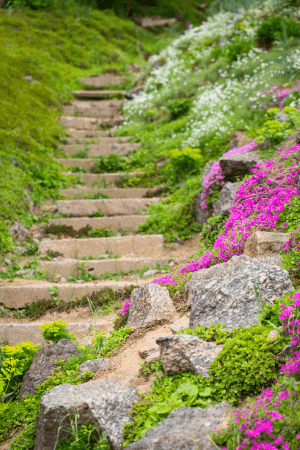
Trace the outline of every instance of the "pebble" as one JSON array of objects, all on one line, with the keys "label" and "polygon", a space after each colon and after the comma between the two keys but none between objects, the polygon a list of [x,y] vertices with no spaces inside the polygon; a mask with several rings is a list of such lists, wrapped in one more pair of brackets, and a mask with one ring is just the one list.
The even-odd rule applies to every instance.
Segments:
[{"label": "pebble", "polygon": [[63,276],[60,280],[61,283],[65,283],[67,281]]},{"label": "pebble", "polygon": [[11,264],[11,260],[10,260],[7,258],[4,259],[4,264],[8,265]]},{"label": "pebble", "polygon": [[80,284],[84,283],[84,280],[77,280],[77,283]]},{"label": "pebble", "polygon": [[158,270],[150,270],[146,271],[143,275],[145,277],[153,275],[159,272]]}]

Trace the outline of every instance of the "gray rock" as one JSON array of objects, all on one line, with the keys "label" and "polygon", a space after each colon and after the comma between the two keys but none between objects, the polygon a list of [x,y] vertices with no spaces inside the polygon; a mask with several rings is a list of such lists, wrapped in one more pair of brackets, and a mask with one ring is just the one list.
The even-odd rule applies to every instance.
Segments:
[{"label": "gray rock", "polygon": [[194,328],[200,325],[209,326],[213,321],[215,324],[224,323],[226,328],[231,330],[236,327],[247,326],[258,323],[258,308],[257,299],[254,290],[254,284],[259,285],[261,295],[260,308],[262,307],[263,301],[267,302],[282,297],[294,289],[287,271],[273,264],[277,259],[265,257],[253,259],[247,256],[243,255],[233,259],[228,262],[210,269],[206,269],[205,279],[203,279],[197,283],[191,279],[189,283],[189,296],[188,301],[191,305],[190,322],[190,328]]},{"label": "gray rock", "polygon": [[228,148],[228,150],[232,150],[231,149],[243,146],[252,142],[252,139],[247,136],[244,135],[243,131],[237,130],[231,134],[230,139],[231,139],[230,144]]},{"label": "gray rock", "polygon": [[270,331],[267,337],[267,339],[272,339],[272,340],[278,337],[279,335],[279,331],[276,329],[274,329]]},{"label": "gray rock", "polygon": [[204,210],[201,205],[202,201],[201,197],[201,193],[200,193],[196,196],[194,204],[196,215],[196,219],[199,224],[203,226],[212,215],[212,212],[207,210]]},{"label": "gray rock", "polygon": [[300,144],[300,130],[297,130],[296,139],[295,139],[297,144]]},{"label": "gray rock", "polygon": [[62,277],[60,280],[61,283],[65,283],[67,281],[66,278]]},{"label": "gray rock", "polygon": [[297,186],[297,190],[300,197],[300,176],[298,179]]},{"label": "gray rock", "polygon": [[277,113],[276,112],[276,117],[279,122],[282,123],[287,122],[288,120],[288,116],[287,118],[286,114],[281,111]]},{"label": "gray rock", "polygon": [[24,75],[24,80],[31,82],[29,83],[34,83],[35,82],[34,78],[30,75],[26,75],[25,77]]},{"label": "gray rock", "polygon": [[238,8],[235,13],[234,13],[232,17],[231,22],[236,22],[244,15],[245,11],[243,8]]},{"label": "gray rock", "polygon": [[214,361],[223,347],[212,342],[207,342],[195,336],[189,335],[179,334],[177,335],[162,337],[156,340],[157,343],[160,347],[160,356],[164,372],[170,375],[186,371],[190,371],[208,378],[209,364]]},{"label": "gray rock", "polygon": [[238,178],[242,178],[247,175],[252,173],[251,171],[256,165],[259,161],[259,154],[254,151],[250,151],[252,152],[240,153],[234,154],[230,156],[220,158],[219,163],[220,161],[220,166],[224,175],[225,181],[235,182]]},{"label": "gray rock", "polygon": [[5,258],[3,262],[4,262],[5,265],[7,265],[11,264],[11,260],[7,258]]},{"label": "gray rock", "polygon": [[286,233],[276,233],[271,232],[257,231],[249,237],[246,241],[245,245],[244,254],[251,257],[272,256],[280,254],[282,250],[283,244],[287,242],[290,238],[290,234]]},{"label": "gray rock", "polygon": [[78,375],[79,376],[88,371],[90,371],[95,374],[100,370],[104,369],[108,366],[109,362],[107,359],[101,358],[100,359],[90,360],[85,361],[85,362],[80,365],[80,369]]},{"label": "gray rock", "polygon": [[144,272],[143,276],[145,277],[157,274],[159,271],[154,269],[153,270],[149,270],[145,272]]},{"label": "gray rock", "polygon": [[55,360],[61,360],[66,361],[74,355],[79,356],[80,353],[74,343],[66,339],[59,341],[56,345],[51,345],[49,344],[45,345],[36,352],[34,359],[28,371],[24,374],[22,384],[20,389],[19,398],[21,401],[26,394],[34,395],[36,392],[36,387],[41,384],[50,376],[51,372],[55,371],[56,366],[54,363]]},{"label": "gray rock", "polygon": [[9,229],[9,231],[12,237],[17,239],[21,239],[26,237],[30,235],[29,231],[18,221],[16,219]]},{"label": "gray rock", "polygon": [[229,182],[227,182],[223,187],[220,194],[219,198],[217,202],[213,207],[213,211],[216,216],[229,213],[230,209],[235,198],[235,195],[241,184],[240,182],[233,183]]},{"label": "gray rock", "polygon": [[204,180],[206,176],[208,176],[213,166],[216,162],[216,160],[212,160],[208,162],[207,162],[205,166],[204,167],[201,177],[201,181],[200,183],[203,188],[204,182]]},{"label": "gray rock", "polygon": [[273,357],[273,359],[278,361],[285,362],[288,358],[292,356],[295,350],[295,348],[292,343],[284,347],[278,354]]},{"label": "gray rock", "polygon": [[159,348],[157,345],[154,347],[143,348],[138,351],[139,354],[142,359],[146,359],[148,357],[152,354],[157,352],[158,350],[159,352]]},{"label": "gray rock", "polygon": [[172,322],[178,319],[175,307],[171,299],[167,288],[154,283],[150,283],[145,286],[132,290],[127,326],[137,329],[154,323],[159,320],[165,319]]},{"label": "gray rock", "polygon": [[189,407],[183,406],[171,412],[167,419],[161,422],[145,434],[139,441],[129,444],[125,450],[196,450],[201,448],[203,450],[215,450],[215,446],[210,441],[208,435],[217,427],[225,426],[230,412],[230,405],[226,402],[221,403],[204,409],[195,407]]},{"label": "gray rock", "polygon": [[125,96],[127,100],[133,100],[136,96],[140,95],[143,90],[143,86],[138,86],[136,87],[135,87],[129,91],[125,93]]},{"label": "gray rock", "polygon": [[[85,421],[96,422],[101,432],[105,431],[114,450],[122,448],[123,427],[127,423],[131,421],[129,414],[132,408],[133,401],[138,401],[138,397],[133,388],[126,387],[114,380],[109,380],[103,381],[97,380],[76,386],[69,384],[60,385],[45,393],[40,402],[40,411],[37,419],[36,438],[34,450],[53,450],[55,445],[59,426],[70,428],[70,420],[68,416],[61,422],[62,419],[70,412],[71,417],[74,421],[74,409],[79,412],[78,426],[82,425]],[[61,431],[59,435],[59,442],[70,435],[65,431]]]},{"label": "gray rock", "polygon": [[181,331],[181,330],[189,327],[189,319],[185,314],[184,316],[179,319],[179,320],[175,322],[170,325],[170,328],[173,334],[175,334]]}]

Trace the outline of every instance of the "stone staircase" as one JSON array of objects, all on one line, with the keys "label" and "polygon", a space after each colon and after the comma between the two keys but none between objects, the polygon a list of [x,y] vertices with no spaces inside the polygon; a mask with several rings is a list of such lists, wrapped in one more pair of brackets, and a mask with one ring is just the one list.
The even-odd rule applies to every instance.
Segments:
[{"label": "stone staircase", "polygon": [[[49,261],[41,259],[38,268],[47,272],[48,281],[37,284],[7,285],[0,289],[0,303],[9,308],[23,308],[29,303],[52,298],[51,289],[55,285],[57,289],[56,295],[64,302],[77,299],[82,296],[89,296],[104,289],[122,290],[133,284],[140,286],[152,279],[127,281],[99,280],[92,282],[86,282],[79,280],[75,283],[62,282],[70,276],[79,274],[79,267],[84,265],[84,270],[96,275],[134,271],[143,267],[155,268],[159,264],[164,267],[170,259],[162,255],[163,241],[162,235],[141,235],[135,234],[137,227],[146,221],[148,216],[143,214],[152,203],[158,202],[158,198],[145,198],[146,193],[154,189],[136,188],[119,188],[114,185],[122,173],[93,174],[94,158],[103,155],[119,154],[124,155],[135,150],[140,144],[129,142],[132,137],[116,138],[108,127],[122,123],[121,111],[124,100],[85,100],[115,95],[119,96],[122,91],[86,91],[73,93],[78,98],[63,108],[66,115],[59,119],[67,128],[69,137],[63,140],[61,149],[65,154],[65,158],[56,159],[66,167],[66,173],[73,167],[85,168],[86,172],[71,173],[78,178],[78,184],[72,188],[59,191],[68,199],[57,201],[56,212],[63,214],[66,218],[50,220],[48,225],[62,225],[71,227],[75,230],[79,230],[89,225],[92,229],[107,228],[119,235],[111,237],[63,238],[52,237],[43,239],[39,242],[39,249],[42,258],[48,251],[57,252],[61,255]],[[79,80],[92,87],[98,89],[122,84],[122,79],[118,77],[98,76]],[[9,333],[10,327],[16,324],[0,325],[0,335],[13,336],[10,345],[24,341],[24,330],[18,335],[15,329],[14,333]],[[41,339],[36,331],[36,323],[25,327],[29,337],[32,326],[35,343]],[[130,178],[138,175],[142,172],[134,172],[127,174]],[[105,198],[88,199],[84,197],[97,195]],[[74,158],[78,153],[84,151],[84,157]],[[76,324],[72,323],[72,331],[76,334]],[[82,322],[77,329],[82,331]]]}]

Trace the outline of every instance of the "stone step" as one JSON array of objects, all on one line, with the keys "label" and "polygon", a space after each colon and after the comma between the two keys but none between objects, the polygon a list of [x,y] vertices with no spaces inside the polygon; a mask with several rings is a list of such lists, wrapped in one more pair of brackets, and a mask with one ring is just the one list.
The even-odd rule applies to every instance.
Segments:
[{"label": "stone step", "polygon": [[108,288],[117,291],[123,290],[125,288],[134,285],[142,286],[150,282],[147,280],[135,280],[134,282],[105,280],[100,282],[92,282],[79,284],[75,283],[61,283],[57,284],[48,282],[44,282],[40,284],[16,285],[3,286],[0,290],[0,304],[7,308],[24,308],[27,303],[30,304],[39,300],[50,300],[54,298],[48,291],[56,285],[58,289],[57,296],[64,302],[74,301],[82,296],[91,296],[93,292],[98,292]]},{"label": "stone step", "polygon": [[143,28],[162,27],[171,25],[177,22],[177,20],[176,18],[164,19],[160,19],[149,17],[145,17],[140,20],[141,25]]},{"label": "stone step", "polygon": [[[41,322],[39,323],[14,323],[0,324],[0,345],[7,345],[14,346],[21,343],[26,342],[30,342],[36,345],[41,345],[46,344],[42,337],[42,331],[39,327],[44,324]],[[91,318],[90,322],[72,323],[67,323],[67,329],[79,339],[88,335],[93,334],[95,328],[96,332],[100,332],[104,331],[103,327],[103,323],[97,323],[94,329],[94,325]]]},{"label": "stone step", "polygon": [[133,235],[129,236],[101,238],[66,239],[44,240],[39,243],[39,250],[43,256],[49,250],[61,253],[63,257],[80,259],[83,257],[96,257],[101,258],[101,255],[106,254],[124,256],[128,256],[128,254],[133,254],[137,256],[142,256],[146,254],[149,256],[154,256],[156,251],[162,248],[163,244],[163,239],[162,235]]},{"label": "stone step", "polygon": [[82,90],[78,91],[72,91],[72,93],[75,98],[82,99],[99,99],[106,98],[112,96],[126,95],[126,91],[122,90],[108,91],[99,91],[85,90]]},{"label": "stone step", "polygon": [[120,232],[126,230],[129,232],[135,232],[138,227],[147,221],[151,217],[148,215],[127,215],[125,216],[105,217],[89,218],[91,217],[83,218],[78,218],[58,219],[50,220],[48,224],[72,226],[74,230],[78,230],[87,226],[88,224],[92,229],[99,228],[108,228],[115,232]]},{"label": "stone step", "polygon": [[57,201],[58,212],[66,215],[70,217],[93,217],[93,212],[100,212],[105,216],[128,215],[132,215],[139,214],[143,211],[147,210],[151,204],[159,202],[159,198],[126,198],[122,199],[116,198],[118,199],[94,199],[72,200],[61,200]]},{"label": "stone step", "polygon": [[[112,136],[112,131],[110,130],[99,130],[90,130],[69,128],[68,130],[68,134],[69,134],[71,138],[76,139],[86,138],[88,139],[107,138],[111,138]],[[61,140],[65,141],[65,137],[62,137]]]},{"label": "stone step", "polygon": [[117,273],[133,271],[140,269],[145,266],[147,267],[154,268],[159,264],[164,267],[170,260],[167,258],[120,258],[118,259],[86,260],[78,262],[78,260],[58,261],[54,261],[40,262],[39,266],[39,270],[46,269],[48,276],[54,276],[58,274],[66,278],[73,275],[79,275],[78,265],[90,273],[96,275],[104,274],[108,272],[111,273]]},{"label": "stone step", "polygon": [[[122,174],[123,173],[114,173],[98,174],[86,173],[82,173],[81,172],[80,177],[83,181],[86,187],[92,187],[95,185],[101,185],[101,187],[105,187],[108,185],[114,184],[122,175],[126,175],[126,173]],[[142,172],[129,172],[127,175],[130,177],[136,177],[140,176],[144,173]],[[73,175],[76,176],[75,172]]]},{"label": "stone step", "polygon": [[142,198],[149,192],[155,192],[157,188],[96,188],[89,188],[82,187],[78,188],[61,189],[59,190],[60,194],[70,199],[84,199],[88,195],[95,195],[100,194],[105,195],[109,198]]},{"label": "stone step", "polygon": [[92,159],[86,158],[55,158],[55,162],[56,161],[66,167],[84,167],[89,171],[93,170],[95,163],[96,162]]},{"label": "stone step", "polygon": [[104,88],[113,86],[117,86],[121,85],[124,81],[124,77],[122,76],[115,75],[109,74],[104,74],[102,75],[98,75],[86,77],[83,77],[79,78],[79,82],[90,86],[96,88]]},{"label": "stone step", "polygon": [[85,130],[96,130],[102,126],[111,127],[122,124],[123,120],[122,116],[111,119],[106,119],[108,120],[86,117],[61,116],[59,119],[62,125],[63,125],[70,129]]},{"label": "stone step", "polygon": [[133,136],[117,137],[108,137],[97,136],[97,133],[95,136],[87,137],[89,136],[83,137],[80,136],[76,137],[69,137],[65,139],[66,144],[69,145],[74,145],[95,144],[103,145],[112,144],[119,144],[128,142],[132,137]]},{"label": "stone step", "polygon": [[75,100],[69,105],[63,105],[63,111],[65,115],[72,116],[79,116],[96,118],[103,119],[109,119],[111,120],[115,118],[121,116],[121,111],[124,100],[93,101],[83,101]]},{"label": "stone step", "polygon": [[114,143],[106,142],[108,143],[92,144],[77,144],[65,145],[61,147],[61,150],[65,152],[68,155],[76,155],[80,150],[84,150],[88,149],[87,154],[88,157],[99,157],[103,155],[106,156],[113,154],[124,155],[128,153],[133,151],[141,145],[138,143]]}]

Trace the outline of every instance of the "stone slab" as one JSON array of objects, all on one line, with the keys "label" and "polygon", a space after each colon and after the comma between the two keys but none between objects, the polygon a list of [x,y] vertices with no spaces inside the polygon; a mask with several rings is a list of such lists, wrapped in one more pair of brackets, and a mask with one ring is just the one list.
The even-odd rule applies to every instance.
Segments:
[{"label": "stone slab", "polygon": [[158,264],[165,266],[168,262],[168,258],[121,258],[117,259],[87,260],[78,262],[78,260],[66,261],[41,261],[39,265],[39,270],[46,269],[48,276],[53,276],[59,274],[65,278],[72,275],[79,275],[78,264],[84,264],[84,269],[92,274],[98,275],[106,273],[117,273],[133,271],[137,270],[145,266],[153,268]]},{"label": "stone slab", "polygon": [[[113,184],[124,174],[120,173],[114,173],[100,174],[86,173],[82,173],[81,172],[80,177],[83,181],[86,187],[92,187],[97,184],[101,184],[101,187],[105,187],[108,185]],[[129,172],[128,175],[130,177],[134,177],[142,175],[142,172]],[[76,176],[75,172],[73,176]]]},{"label": "stone slab", "polygon": [[98,75],[87,77],[83,77],[79,78],[79,82],[96,88],[104,88],[108,87],[121,85],[124,81],[124,77],[123,76],[119,76],[108,74],[104,74],[106,75]]},{"label": "stone slab", "polygon": [[88,149],[87,156],[90,157],[94,157],[107,156],[112,154],[123,155],[133,151],[141,145],[137,143],[120,143],[114,142],[116,143],[104,142],[106,143],[92,144],[74,144],[62,146],[61,149],[68,155],[75,155],[81,150]]},{"label": "stone slab", "polygon": [[290,233],[276,233],[271,232],[257,231],[249,237],[246,241],[245,245],[244,254],[251,257],[272,256],[278,255],[282,252],[282,248],[283,244],[287,242],[290,238]]},{"label": "stone slab", "polygon": [[122,116],[118,117],[115,117],[109,120],[96,118],[84,117],[62,116],[59,119],[60,123],[68,128],[83,130],[95,130],[99,129],[102,125],[109,126],[113,126],[122,124],[123,120]]},{"label": "stone slab", "polygon": [[61,189],[59,190],[60,194],[70,199],[84,199],[88,195],[93,195],[100,194],[105,195],[109,198],[142,198],[149,192],[155,192],[157,188],[95,188],[89,188],[82,187],[78,188]]},{"label": "stone slab", "polygon": [[[58,286],[58,296],[65,303],[79,298],[84,295],[92,295],[93,292],[97,292],[109,288],[118,291],[137,283],[121,281],[116,282],[114,281],[102,281],[97,283],[93,282],[79,284],[69,283],[59,283],[61,284],[50,283],[31,285],[11,286],[3,286],[0,290],[0,304],[8,308],[24,308],[27,303],[37,302],[38,300],[49,299],[53,298],[49,291],[54,286]],[[148,283],[148,281],[140,280],[137,285],[141,286]]]},{"label": "stone slab", "polygon": [[106,228],[106,227],[115,232],[120,232],[126,230],[130,232],[136,231],[137,227],[145,222],[151,216],[147,215],[129,215],[125,216],[119,215],[121,216],[110,217],[88,218],[78,218],[58,219],[50,220],[48,224],[72,226],[76,231],[88,225],[93,229],[98,228]]},{"label": "stone slab", "polygon": [[110,144],[116,144],[125,143],[131,140],[133,136],[115,137],[111,137],[106,135],[107,133],[103,135],[101,134],[96,134],[99,132],[95,131],[97,132],[90,132],[91,136],[71,133],[72,134],[74,134],[74,136],[62,139],[63,142],[66,142],[67,145],[77,145],[82,144],[95,143],[95,142],[100,145],[103,144],[105,145]]},{"label": "stone slab", "polygon": [[126,91],[125,90],[105,91],[85,90],[81,90],[79,91],[72,91],[72,95],[76,98],[81,99],[98,99],[105,98],[111,96],[125,95]]},{"label": "stone slab", "polygon": [[154,254],[157,250],[162,248],[163,244],[163,235],[134,235],[132,236],[111,237],[103,238],[66,239],[50,240],[46,240],[39,243],[39,250],[42,255],[46,254],[47,250],[58,251],[65,257],[70,258],[80,258],[90,256],[98,256],[106,253],[115,254],[122,256],[132,253],[138,256],[141,256],[147,252],[147,257],[150,253]]},{"label": "stone slab", "polygon": [[55,161],[61,164],[66,167],[84,167],[88,170],[92,171],[96,162],[92,159],[85,158],[55,158]]},{"label": "stone slab", "polygon": [[86,199],[80,200],[59,200],[57,203],[58,212],[71,217],[85,217],[89,216],[92,217],[94,212],[101,212],[105,216],[128,215],[132,215],[139,214],[148,209],[151,204],[158,203],[159,199],[155,198],[147,199],[149,198],[128,198],[120,199],[114,198],[116,199],[102,199],[90,200]]}]

